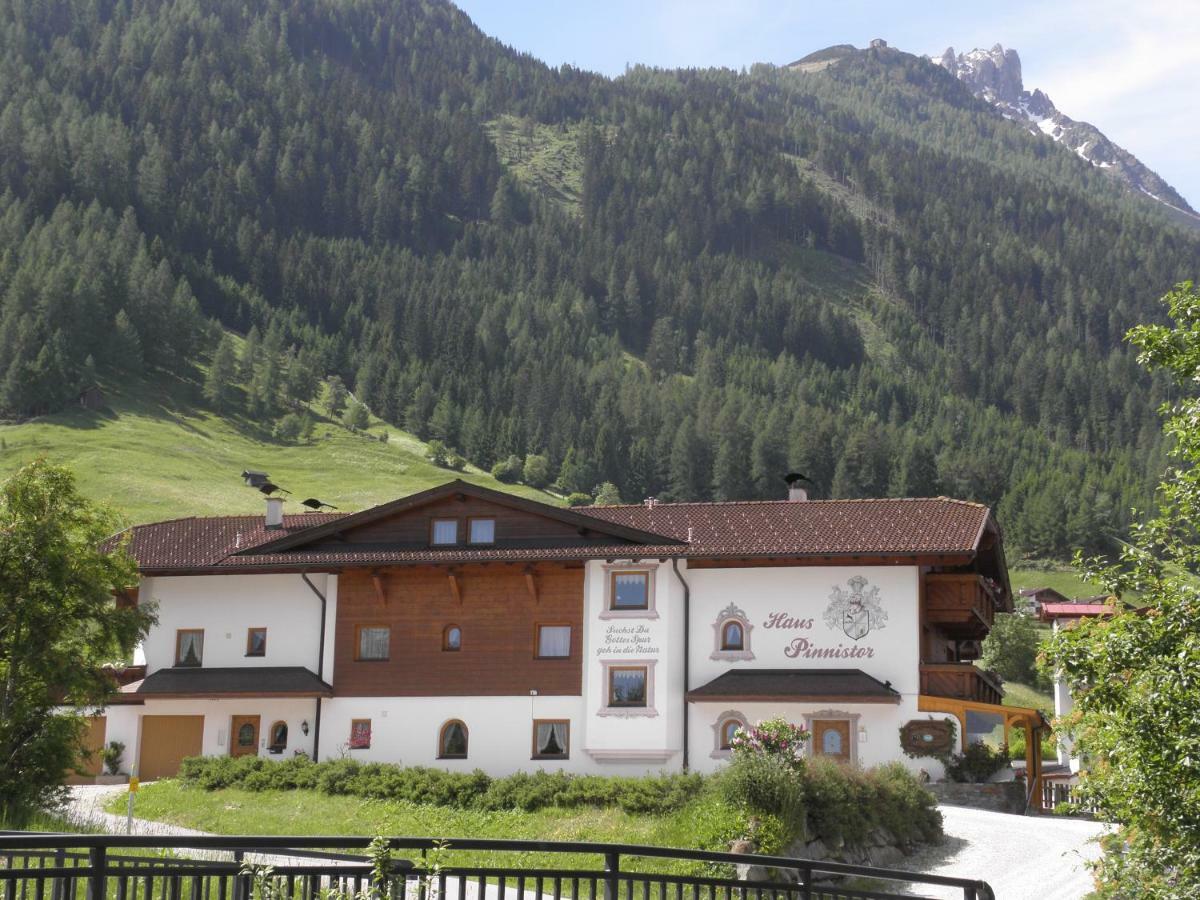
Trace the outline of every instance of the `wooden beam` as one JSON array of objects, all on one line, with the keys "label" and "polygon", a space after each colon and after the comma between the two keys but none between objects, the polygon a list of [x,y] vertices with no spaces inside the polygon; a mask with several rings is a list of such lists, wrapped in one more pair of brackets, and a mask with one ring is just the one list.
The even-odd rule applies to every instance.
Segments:
[{"label": "wooden beam", "polygon": [[462,598],[460,585],[458,579],[458,573],[454,570],[448,570],[448,580],[452,598],[458,605],[462,605]]},{"label": "wooden beam", "polygon": [[372,572],[371,577],[377,598],[381,606],[387,606],[387,597],[382,575],[377,572]]},{"label": "wooden beam", "polygon": [[530,598],[536,606],[539,602],[538,593],[533,566],[527,566],[524,571],[524,577],[526,585]]}]

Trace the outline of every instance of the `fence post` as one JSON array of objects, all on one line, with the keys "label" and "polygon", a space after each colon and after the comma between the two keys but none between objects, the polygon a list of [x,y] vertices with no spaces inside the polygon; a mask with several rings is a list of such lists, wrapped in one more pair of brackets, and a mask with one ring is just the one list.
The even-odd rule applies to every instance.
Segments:
[{"label": "fence post", "polygon": [[969,885],[964,887],[964,900],[979,900],[975,885]]},{"label": "fence post", "polygon": [[801,889],[801,896],[802,900],[812,900],[812,866],[805,866],[799,870]]},{"label": "fence post", "polygon": [[233,900],[242,900],[246,897],[247,893],[244,889],[244,878],[241,872],[242,866],[244,859],[244,851],[240,849],[234,851],[233,855],[234,861],[237,865],[237,871],[233,878]]},{"label": "fence post", "polygon": [[106,849],[103,845],[99,845],[91,848],[89,852],[89,863],[90,871],[87,890],[87,900],[106,900],[107,884]]},{"label": "fence post", "polygon": [[604,894],[605,900],[618,900],[619,894],[620,853],[608,851],[605,855],[605,885]]}]

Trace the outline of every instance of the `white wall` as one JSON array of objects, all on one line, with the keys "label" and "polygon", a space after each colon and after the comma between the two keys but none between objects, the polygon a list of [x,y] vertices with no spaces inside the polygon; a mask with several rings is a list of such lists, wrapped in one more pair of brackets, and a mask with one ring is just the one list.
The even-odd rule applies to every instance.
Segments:
[{"label": "white wall", "polygon": [[[700,687],[732,668],[858,668],[881,681],[890,681],[894,689],[906,696],[919,694],[919,571],[917,567],[863,567],[778,567],[690,570],[686,576],[692,589],[691,638],[692,651],[691,688]],[[865,577],[864,594],[877,587],[877,603],[888,617],[856,641],[839,626],[830,627],[824,618],[837,589],[851,595],[850,578]],[[755,657],[751,660],[711,660],[715,644],[713,624],[731,603],[744,611],[751,625],[749,648]],[[788,655],[806,645],[815,650],[844,650],[851,655],[830,657],[805,655],[805,651]],[[791,627],[770,627],[775,613],[783,613],[795,621]]]},{"label": "white wall", "polygon": [[[590,561],[586,566],[583,629],[583,700],[586,716],[584,749],[603,771],[678,769],[682,763],[683,695],[682,669],[683,639],[682,588],[669,563],[627,565]],[[654,672],[646,710],[608,710],[605,662],[620,664],[652,663]],[[653,574],[654,610],[610,616],[607,595],[610,570],[649,568]]]},{"label": "white wall", "polygon": [[[693,703],[689,727],[691,768],[695,771],[705,773],[716,771],[728,760],[727,754],[718,754],[715,728],[719,719],[731,712],[740,713],[750,726],[781,715],[795,724],[806,724],[806,716],[841,718],[843,714],[858,716],[851,731],[851,740],[854,745],[856,761],[865,768],[898,760],[914,773],[924,769],[935,780],[942,777],[942,765],[932,758],[913,759],[905,756],[900,748],[899,729],[910,720],[931,718],[929,714],[918,711],[915,698],[903,698],[900,704],[796,703]],[[932,718],[943,718],[938,713]]]},{"label": "white wall", "polygon": [[[580,697],[549,696],[523,697],[335,698],[324,701],[321,738],[320,759],[343,756],[366,762],[385,762],[436,767],[454,771],[482,769],[496,776],[531,770],[582,772],[595,770],[592,761],[583,750],[583,705]],[[570,719],[569,760],[532,760],[532,724],[534,719]],[[438,760],[438,740],[443,725],[450,719],[460,719],[468,728],[468,758]],[[370,749],[347,749],[352,719],[370,719],[372,732]]]},{"label": "white wall", "polygon": [[[311,755],[316,700],[305,699],[215,699],[151,700],[142,705],[115,705],[107,708],[106,741],[119,740],[126,745],[122,770],[127,772],[136,764],[140,746],[142,715],[204,715],[202,755],[228,755],[231,718],[236,715],[260,715],[258,756],[278,760],[290,758],[297,749]],[[282,754],[270,754],[267,748],[272,723],[283,720],[288,723],[288,743]],[[311,731],[307,737],[302,732],[302,724],[307,720]]]},{"label": "white wall", "polygon": [[[203,667],[302,666],[316,672],[319,639],[320,601],[298,574],[262,574],[143,578],[139,598],[157,603],[158,623],[144,641],[142,649],[148,673],[175,664],[177,629],[204,628]],[[318,574],[309,576],[318,590],[335,595],[327,614],[326,660],[331,662],[336,603],[336,577]],[[267,627],[266,656],[246,657],[247,630],[252,627]]]}]

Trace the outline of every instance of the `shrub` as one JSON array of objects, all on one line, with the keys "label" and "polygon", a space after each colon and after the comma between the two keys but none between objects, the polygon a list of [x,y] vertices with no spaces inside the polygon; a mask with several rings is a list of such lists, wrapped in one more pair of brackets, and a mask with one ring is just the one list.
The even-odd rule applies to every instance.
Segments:
[{"label": "shrub", "polygon": [[964,753],[950,755],[944,759],[947,777],[952,781],[971,783],[984,782],[994,774],[1010,764],[1010,758],[1005,748],[993,749],[984,742],[976,741],[969,744]]},{"label": "shrub", "polygon": [[544,488],[551,481],[551,473],[549,461],[546,456],[538,454],[528,454],[525,459],[522,472],[522,478],[525,483],[536,488]]},{"label": "shrub", "polygon": [[589,494],[581,492],[572,492],[566,496],[566,502],[569,507],[587,506],[592,504],[592,498]]},{"label": "shrub", "polygon": [[805,783],[799,770],[788,760],[780,756],[760,753],[735,753],[730,764],[719,776],[723,795],[730,804],[744,807],[756,813],[773,815],[783,822],[791,835],[803,834],[805,829]]},{"label": "shrub", "polygon": [[442,441],[434,439],[428,443],[425,456],[427,460],[437,467],[444,468],[447,466],[448,458],[448,452],[446,447]]},{"label": "shrub", "polygon": [[802,725],[793,724],[781,716],[759,723],[749,728],[737,730],[730,745],[735,757],[742,755],[764,755],[776,757],[797,771],[802,771],[805,763],[804,745],[810,739],[810,735]]},{"label": "shrub", "polygon": [[506,458],[496,462],[491,471],[492,476],[503,483],[515,483],[520,480],[523,473],[523,466],[520,458],[515,455],[511,455]]},{"label": "shrub", "polygon": [[113,740],[108,743],[101,752],[101,757],[106,773],[110,775],[115,775],[119,773],[125,748],[125,744],[120,741]]}]

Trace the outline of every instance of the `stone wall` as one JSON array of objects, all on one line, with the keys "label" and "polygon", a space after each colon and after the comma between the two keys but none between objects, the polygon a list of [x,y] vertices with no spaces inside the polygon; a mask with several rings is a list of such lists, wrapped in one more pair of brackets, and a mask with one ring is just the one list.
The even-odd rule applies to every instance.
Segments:
[{"label": "stone wall", "polygon": [[925,784],[925,788],[933,794],[939,803],[948,805],[969,807],[1000,812],[1023,814],[1026,808],[1025,786],[1023,782],[984,783],[980,784],[945,782]]}]

